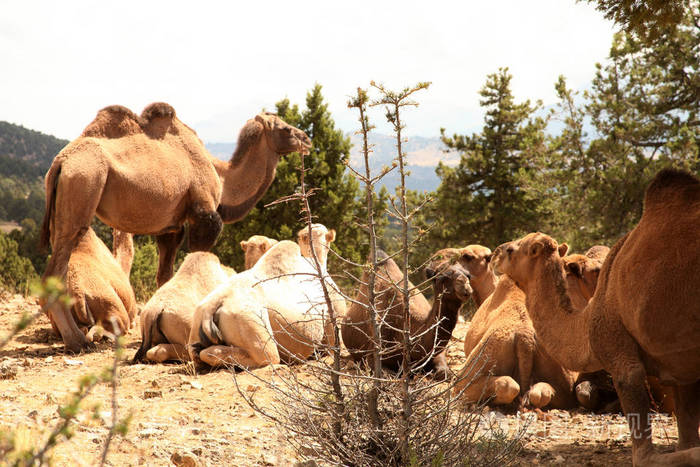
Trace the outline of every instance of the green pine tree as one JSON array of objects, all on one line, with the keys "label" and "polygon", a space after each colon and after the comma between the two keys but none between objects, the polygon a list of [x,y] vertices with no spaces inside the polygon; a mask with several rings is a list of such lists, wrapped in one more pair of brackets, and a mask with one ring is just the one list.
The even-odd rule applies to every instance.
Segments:
[{"label": "green pine tree", "polygon": [[523,233],[537,228],[540,215],[540,200],[533,196],[527,185],[530,174],[538,170],[537,162],[539,152],[546,150],[544,129],[547,121],[533,114],[541,107],[540,103],[533,105],[528,101],[516,103],[510,87],[512,76],[506,68],[488,76],[485,86],[481,90],[481,105],[486,111],[485,122],[482,132],[469,136],[456,134],[452,137],[447,137],[442,129],[442,139],[447,148],[461,152],[460,164],[453,168],[440,164],[436,170],[441,182],[424,223],[432,224],[430,236],[436,249],[439,245],[462,246],[472,242],[494,247]]}]

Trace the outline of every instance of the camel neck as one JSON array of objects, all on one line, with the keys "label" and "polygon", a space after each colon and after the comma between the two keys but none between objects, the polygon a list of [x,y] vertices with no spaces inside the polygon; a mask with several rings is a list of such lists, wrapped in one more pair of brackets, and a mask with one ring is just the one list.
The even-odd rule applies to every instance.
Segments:
[{"label": "camel neck", "polygon": [[223,182],[223,190],[222,199],[218,211],[225,223],[235,222],[245,217],[248,213],[263,196],[274,179],[279,156],[269,149],[262,138],[260,142],[252,146],[249,150],[234,161],[227,163],[215,164],[216,169]]},{"label": "camel neck", "polygon": [[538,338],[549,355],[569,370],[591,372],[603,368],[591,352],[589,330],[591,307],[587,306],[584,310],[575,310],[569,297],[563,268],[555,261],[546,260],[537,262],[535,273],[527,285],[526,294],[526,305]]},{"label": "camel neck", "polygon": [[497,277],[490,268],[489,268],[485,276],[479,279],[472,278],[470,282],[473,290],[472,297],[478,308],[494,291],[498,280]]},{"label": "camel neck", "polygon": [[[447,344],[457,323],[459,311],[463,302],[456,298],[443,295],[441,290],[436,290],[430,315],[430,319],[428,321],[429,325],[434,325],[434,323],[440,321],[436,330],[437,334],[437,338],[435,344],[435,354],[439,353]],[[426,335],[432,340],[434,334],[431,332]]]}]

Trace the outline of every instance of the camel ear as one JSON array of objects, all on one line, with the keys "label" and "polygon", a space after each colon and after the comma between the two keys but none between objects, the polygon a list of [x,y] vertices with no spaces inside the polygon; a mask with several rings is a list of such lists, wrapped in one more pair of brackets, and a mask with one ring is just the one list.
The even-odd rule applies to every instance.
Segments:
[{"label": "camel ear", "polygon": [[564,257],[568,253],[569,247],[566,243],[562,243],[559,247],[558,250],[560,257]]},{"label": "camel ear", "polygon": [[246,251],[248,244],[248,242],[244,240],[245,241],[241,241],[240,244],[241,247],[244,252]]},{"label": "camel ear", "polygon": [[576,262],[572,262],[565,265],[565,269],[569,272],[575,276],[580,278],[582,277],[582,273],[580,265]]},{"label": "camel ear", "polygon": [[333,229],[331,229],[326,235],[326,241],[329,243],[333,242],[335,240],[336,236],[336,231]]}]

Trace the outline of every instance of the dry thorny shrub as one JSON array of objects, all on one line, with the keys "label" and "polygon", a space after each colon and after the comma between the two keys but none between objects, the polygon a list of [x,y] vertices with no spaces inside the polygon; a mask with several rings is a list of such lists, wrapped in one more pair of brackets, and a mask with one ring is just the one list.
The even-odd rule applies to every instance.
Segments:
[{"label": "dry thorny shrub", "polygon": [[[423,335],[434,331],[440,323],[435,323],[419,335],[409,335],[408,312],[402,329],[397,329],[385,320],[388,309],[377,309],[373,284],[377,278],[393,283],[393,300],[400,301],[408,311],[408,296],[421,286],[409,288],[407,281],[395,282],[379,274],[372,207],[373,185],[397,165],[401,173],[402,185],[398,200],[392,200],[392,215],[403,223],[403,246],[394,256],[404,261],[403,275],[407,278],[407,256],[411,243],[408,238],[410,213],[406,205],[404,155],[401,150],[401,131],[400,108],[417,103],[407,99],[411,94],[428,86],[423,83],[396,94],[372,83],[382,97],[369,105],[385,105],[387,118],[394,126],[397,136],[397,163],[372,178],[369,166],[370,146],[366,137],[371,129],[365,112],[369,101],[366,92],[360,89],[348,106],[358,108],[364,142],[365,174],[350,169],[366,187],[368,211],[362,225],[367,232],[370,245],[369,276],[369,296],[360,304],[368,310],[371,332],[366,338],[374,344],[365,362],[356,365],[350,362],[340,345],[328,344],[317,346],[313,360],[287,362],[303,365],[301,370],[293,371],[285,365],[274,365],[270,379],[243,369],[274,393],[274,403],[261,406],[255,400],[255,387],[239,387],[235,369],[233,378],[241,395],[254,410],[273,421],[301,457],[323,463],[357,466],[376,465],[505,465],[517,455],[526,424],[507,434],[482,416],[485,403],[468,407],[460,401],[461,392],[455,391],[456,377],[446,382],[438,382],[423,373],[423,366],[435,355],[435,349],[427,358],[412,362],[410,354]],[[309,308],[326,307],[336,342],[340,342],[341,316],[337,316],[327,290],[335,285],[326,281],[327,272],[321,270],[312,245],[312,255],[317,275],[312,280],[319,281],[326,303],[309,303]],[[314,220],[307,199],[315,192],[304,185],[304,157],[300,161],[301,185],[298,192],[279,201],[300,200],[302,220],[309,228]],[[381,367],[382,356],[403,355],[401,368],[395,373]],[[390,342],[381,342],[382,329],[393,331],[404,338]],[[360,279],[346,270],[345,275],[360,284]],[[477,359],[477,365],[487,365],[486,359]],[[351,303],[355,298],[344,295]],[[462,374],[476,374],[474,370]]]}]

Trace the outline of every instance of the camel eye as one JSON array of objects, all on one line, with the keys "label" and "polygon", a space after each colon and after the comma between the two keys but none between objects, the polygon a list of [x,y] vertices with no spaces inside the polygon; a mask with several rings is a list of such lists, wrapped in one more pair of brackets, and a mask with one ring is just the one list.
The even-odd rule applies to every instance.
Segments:
[{"label": "camel eye", "polygon": [[515,249],[511,246],[509,246],[506,248],[506,252],[509,254],[511,254],[514,250]]},{"label": "camel eye", "polygon": [[466,253],[462,255],[462,259],[466,261],[470,261],[474,259],[475,258],[471,255],[467,253]]}]

